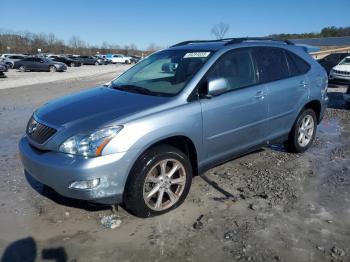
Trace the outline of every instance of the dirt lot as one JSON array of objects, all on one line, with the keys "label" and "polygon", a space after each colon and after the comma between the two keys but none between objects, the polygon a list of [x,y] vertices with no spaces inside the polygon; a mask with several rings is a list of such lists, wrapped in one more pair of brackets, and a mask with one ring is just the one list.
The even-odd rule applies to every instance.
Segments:
[{"label": "dirt lot", "polygon": [[156,218],[144,219],[135,218],[120,207],[117,213],[122,222],[119,228],[111,229],[104,228],[100,221],[105,216],[113,214],[110,207],[94,206],[87,203],[64,198],[25,176],[17,152],[17,143],[33,110],[49,99],[99,84],[111,79],[116,73],[107,73],[102,75],[54,82],[49,84],[39,84],[11,89],[0,90],[0,177],[0,257],[5,261],[193,261],[350,261],[350,110],[346,108],[341,95],[345,88],[330,88],[330,107],[323,122],[319,127],[315,144],[309,151],[301,155],[287,153],[278,145],[260,150],[217,167],[194,179],[190,194],[184,204],[173,212]]}]

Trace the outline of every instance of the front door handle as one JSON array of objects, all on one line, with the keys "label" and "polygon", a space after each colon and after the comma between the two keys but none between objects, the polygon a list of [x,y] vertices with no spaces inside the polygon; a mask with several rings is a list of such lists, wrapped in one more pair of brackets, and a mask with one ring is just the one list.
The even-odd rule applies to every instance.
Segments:
[{"label": "front door handle", "polygon": [[264,99],[265,97],[265,95],[263,91],[258,91],[255,96],[256,99]]}]

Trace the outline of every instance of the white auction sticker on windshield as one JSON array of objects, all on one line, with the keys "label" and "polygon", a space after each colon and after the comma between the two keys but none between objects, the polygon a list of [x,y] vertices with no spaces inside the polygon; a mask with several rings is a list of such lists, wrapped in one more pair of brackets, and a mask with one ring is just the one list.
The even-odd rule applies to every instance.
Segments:
[{"label": "white auction sticker on windshield", "polygon": [[210,52],[189,52],[191,53],[186,53],[184,57],[185,58],[204,58],[209,56],[210,54]]}]

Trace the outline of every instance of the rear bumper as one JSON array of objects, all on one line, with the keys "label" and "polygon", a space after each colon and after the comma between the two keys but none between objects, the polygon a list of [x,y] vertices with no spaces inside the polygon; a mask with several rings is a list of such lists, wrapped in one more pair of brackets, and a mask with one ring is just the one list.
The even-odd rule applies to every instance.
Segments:
[{"label": "rear bumper", "polygon": [[[23,137],[19,143],[19,149],[20,155],[25,171],[41,183],[50,187],[60,194],[66,197],[84,200],[105,204],[110,204],[121,203],[126,179],[128,172],[128,166],[124,157],[126,153],[119,153],[93,158],[87,158],[54,152],[42,152],[33,148],[29,143],[27,138]],[[80,181],[91,180],[95,178],[100,178],[100,184],[96,187],[92,189],[73,189],[68,187],[75,181]]]}]

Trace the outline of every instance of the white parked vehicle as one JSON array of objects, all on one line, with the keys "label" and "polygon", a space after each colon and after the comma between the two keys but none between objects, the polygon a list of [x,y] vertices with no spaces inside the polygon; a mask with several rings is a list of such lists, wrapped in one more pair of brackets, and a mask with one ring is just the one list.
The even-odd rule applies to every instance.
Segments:
[{"label": "white parked vehicle", "polygon": [[112,63],[119,63],[130,64],[132,59],[131,57],[125,56],[121,54],[113,54],[112,56],[108,58],[108,59],[112,61]]},{"label": "white parked vehicle", "polygon": [[350,83],[350,56],[348,56],[339,62],[339,64],[332,68],[330,72],[329,79],[331,82],[335,82]]},{"label": "white parked vehicle", "polygon": [[25,55],[17,54],[3,54],[0,58],[0,62],[1,62],[7,65],[9,68],[13,68],[15,64],[15,62],[19,61],[25,58],[26,57]]}]

